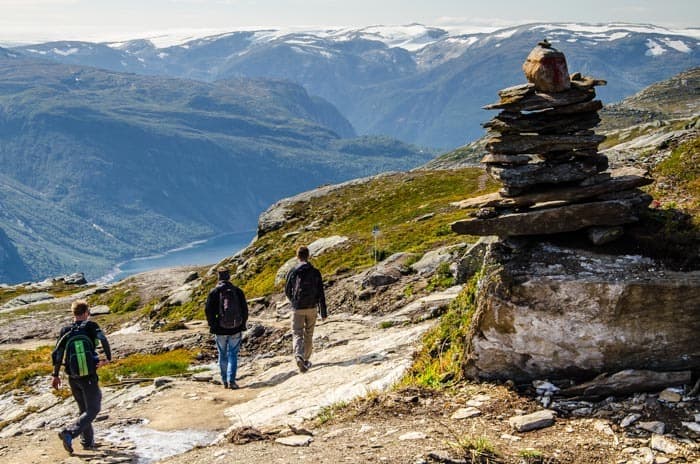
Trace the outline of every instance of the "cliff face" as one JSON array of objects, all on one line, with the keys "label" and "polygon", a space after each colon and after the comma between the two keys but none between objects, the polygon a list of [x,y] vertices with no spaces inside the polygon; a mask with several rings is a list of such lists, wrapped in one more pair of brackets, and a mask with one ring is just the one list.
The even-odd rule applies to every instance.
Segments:
[{"label": "cliff face", "polygon": [[533,243],[510,247],[500,241],[490,246],[484,261],[484,277],[479,294],[477,308],[469,334],[467,372],[470,377],[524,381],[535,379],[580,376],[630,369],[645,369],[668,371],[700,368],[700,272],[676,272],[665,269],[652,259],[627,255],[606,255],[542,243]]}]

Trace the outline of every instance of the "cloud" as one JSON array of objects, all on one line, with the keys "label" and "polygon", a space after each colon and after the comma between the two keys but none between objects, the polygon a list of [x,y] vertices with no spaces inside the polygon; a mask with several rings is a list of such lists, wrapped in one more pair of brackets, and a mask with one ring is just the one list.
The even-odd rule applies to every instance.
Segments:
[{"label": "cloud", "polygon": [[64,5],[72,5],[80,3],[83,0],[0,0],[0,7],[9,6],[20,6],[25,7],[40,6],[55,5],[59,6]]}]

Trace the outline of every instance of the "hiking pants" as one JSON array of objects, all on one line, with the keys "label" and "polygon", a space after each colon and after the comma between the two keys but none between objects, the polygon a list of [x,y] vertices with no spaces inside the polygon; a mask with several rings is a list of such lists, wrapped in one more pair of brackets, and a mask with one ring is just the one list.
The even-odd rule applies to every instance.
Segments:
[{"label": "hiking pants", "polygon": [[81,443],[85,445],[92,445],[94,442],[94,435],[92,423],[101,409],[101,403],[102,395],[99,388],[97,375],[92,377],[69,378],[69,383],[74,398],[79,408],[80,415],[77,421],[72,425],[64,429],[74,438],[81,435]]},{"label": "hiking pants", "polygon": [[235,382],[236,378],[238,358],[238,354],[241,346],[242,335],[240,332],[233,335],[215,335],[215,337],[218,353],[218,357],[222,383],[229,384]]},{"label": "hiking pants", "polygon": [[293,311],[292,323],[293,339],[293,353],[295,357],[302,357],[303,361],[308,361],[313,351],[313,336],[317,315],[316,307],[307,309],[298,309]]}]

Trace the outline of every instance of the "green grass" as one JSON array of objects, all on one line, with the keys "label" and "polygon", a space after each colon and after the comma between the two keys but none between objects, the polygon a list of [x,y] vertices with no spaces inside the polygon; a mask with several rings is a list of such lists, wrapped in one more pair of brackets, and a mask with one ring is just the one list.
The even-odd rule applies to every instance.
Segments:
[{"label": "green grass", "polygon": [[182,349],[178,349],[172,351],[156,354],[134,354],[101,367],[98,371],[99,376],[102,382],[106,384],[116,383],[131,378],[154,378],[162,376],[175,375],[185,373],[196,358],[198,352]]},{"label": "green grass", "polygon": [[[496,185],[488,181],[484,190],[479,192],[479,179],[484,173],[479,169],[470,168],[452,171],[427,171],[395,174],[374,179],[364,184],[348,186],[324,196],[291,206],[293,219],[282,228],[263,235],[243,257],[247,265],[233,280],[242,287],[248,298],[263,296],[280,289],[274,283],[277,270],[293,255],[299,245],[311,243],[318,238],[339,235],[350,238],[343,245],[318,257],[312,257],[312,262],[327,276],[364,269],[374,264],[375,239],[372,234],[373,227],[378,225],[380,232],[375,245],[384,257],[397,252],[412,252],[420,254],[436,247],[450,245],[465,241],[466,237],[453,234],[449,229],[449,222],[466,217],[466,212],[450,206],[451,202],[496,190]],[[304,231],[303,226],[311,223],[321,218],[320,230]],[[429,219],[417,222],[413,220],[428,213],[435,214]],[[285,233],[299,231],[298,235],[284,238]],[[236,263],[224,263],[229,265],[236,275]]]},{"label": "green grass", "polygon": [[327,406],[323,407],[316,418],[317,422],[322,425],[334,418],[337,412],[347,407],[349,403],[345,401],[340,401]]},{"label": "green grass", "polygon": [[482,463],[484,464],[500,462],[495,459],[497,459],[498,454],[494,445],[487,437],[483,436],[474,438],[469,436],[460,437],[456,442],[449,442],[450,445],[472,463]]},{"label": "green grass", "polygon": [[29,390],[31,381],[40,376],[47,376],[51,374],[52,370],[51,355],[52,347],[40,347],[34,350],[0,350],[0,393],[4,393],[11,390],[16,389]]},{"label": "green grass", "polygon": [[518,452],[518,456],[520,459],[519,464],[541,464],[554,463],[556,459],[552,458],[547,458],[543,452],[536,449],[530,448],[526,448]]},{"label": "green grass", "polygon": [[478,282],[481,277],[480,272],[473,276],[459,295],[450,305],[447,311],[440,319],[437,326],[430,331],[424,336],[421,350],[416,356],[410,370],[400,382],[401,386],[417,385],[430,388],[441,388],[452,382],[461,380],[463,376],[463,361],[466,348],[466,337],[475,309]]},{"label": "green grass", "polygon": [[141,307],[141,298],[135,290],[129,287],[127,281],[114,287],[104,294],[94,295],[89,299],[90,306],[101,305],[105,305],[109,306],[111,313],[116,314],[130,313],[135,311]]},{"label": "green grass", "polygon": [[681,144],[672,151],[671,155],[659,164],[653,172],[657,175],[664,176],[676,186],[685,191],[695,200],[693,206],[697,208],[700,204],[700,137],[695,137]]}]

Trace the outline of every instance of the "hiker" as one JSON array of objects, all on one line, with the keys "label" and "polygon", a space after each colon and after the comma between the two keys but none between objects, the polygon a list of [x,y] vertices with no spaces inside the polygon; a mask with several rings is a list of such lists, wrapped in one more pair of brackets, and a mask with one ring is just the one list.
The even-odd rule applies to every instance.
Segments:
[{"label": "hiker", "polygon": [[245,296],[242,290],[229,281],[230,277],[228,269],[221,267],[217,269],[218,282],[214,289],[208,295],[205,307],[206,316],[211,333],[215,335],[215,340],[217,348],[221,377],[224,388],[238,389],[239,387],[236,381],[238,358],[242,337],[242,333],[246,328],[248,313],[248,308]]},{"label": "hiker", "polygon": [[[58,435],[62,442],[64,448],[71,454],[73,454],[72,440],[80,435],[82,447],[86,449],[95,449],[95,444],[92,423],[101,409],[101,402],[102,396],[98,383],[97,368],[111,361],[111,351],[109,342],[97,323],[89,320],[90,315],[89,306],[85,300],[76,300],[71,305],[74,321],[71,325],[66,326],[61,329],[55,348],[52,353],[53,372],[52,387],[57,390],[62,383],[59,373],[61,364],[64,364],[72,394],[78,406],[80,415],[76,422],[60,431]],[[100,344],[105,355],[106,361],[100,361],[96,349]]]},{"label": "hiker", "polygon": [[314,267],[308,262],[309,256],[309,249],[305,246],[299,246],[296,256],[299,262],[286,276],[285,293],[293,308],[292,326],[293,336],[293,354],[298,368],[302,373],[307,372],[311,365],[309,359],[313,350],[313,334],[318,312],[324,321],[327,316],[327,311],[322,278],[320,271]]}]

